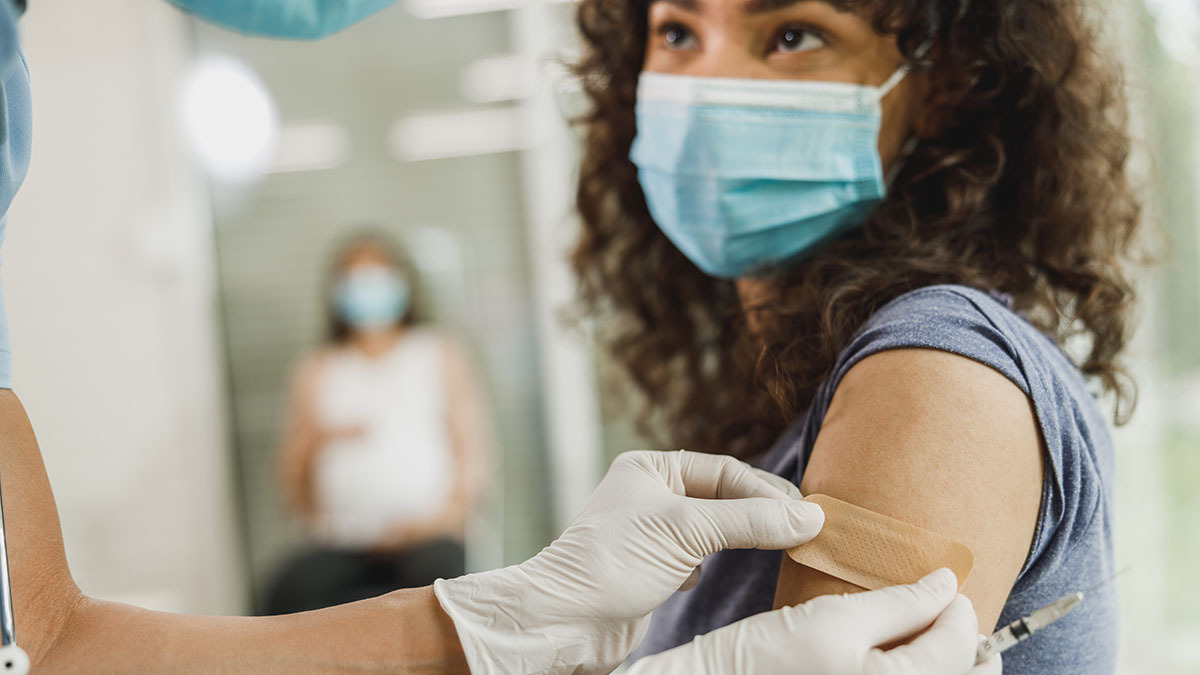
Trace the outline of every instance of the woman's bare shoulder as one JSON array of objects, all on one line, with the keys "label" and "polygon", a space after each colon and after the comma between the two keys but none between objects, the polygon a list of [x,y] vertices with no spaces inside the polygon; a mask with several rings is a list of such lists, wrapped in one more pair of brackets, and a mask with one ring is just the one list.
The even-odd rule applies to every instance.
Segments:
[{"label": "woman's bare shoulder", "polygon": [[838,384],[806,468],[801,488],[806,494],[823,493],[943,534],[968,545],[975,554],[975,566],[963,591],[976,603],[983,629],[994,623],[1025,561],[1033,539],[1041,499],[1043,470],[1041,435],[1032,403],[1008,376],[978,361],[945,351],[909,348],[882,351],[865,358],[852,367]]}]

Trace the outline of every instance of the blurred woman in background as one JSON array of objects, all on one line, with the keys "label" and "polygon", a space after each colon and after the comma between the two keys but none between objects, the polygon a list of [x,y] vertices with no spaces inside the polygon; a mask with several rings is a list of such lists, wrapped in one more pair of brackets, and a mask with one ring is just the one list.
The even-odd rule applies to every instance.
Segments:
[{"label": "blurred woman in background", "polygon": [[281,478],[290,509],[301,518],[320,547],[289,562],[270,593],[266,609],[271,614],[310,610],[374,596],[396,589],[428,585],[440,577],[453,577],[465,573],[463,538],[467,515],[481,494],[489,451],[484,401],[463,349],[445,334],[419,324],[414,309],[415,274],[398,248],[379,234],[354,236],[337,252],[324,296],[328,305],[327,343],[301,361],[294,377],[288,423],[281,453]]}]

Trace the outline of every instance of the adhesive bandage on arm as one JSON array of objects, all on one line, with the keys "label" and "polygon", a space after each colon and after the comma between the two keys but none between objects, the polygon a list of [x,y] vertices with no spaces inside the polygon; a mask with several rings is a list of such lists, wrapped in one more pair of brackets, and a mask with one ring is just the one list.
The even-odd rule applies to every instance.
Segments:
[{"label": "adhesive bandage on arm", "polygon": [[913,583],[941,567],[949,567],[956,575],[961,590],[973,566],[973,554],[967,546],[941,535],[824,495],[809,495],[806,500],[820,505],[825,512],[825,525],[818,536],[805,544],[787,551],[788,556],[798,563],[868,590]]}]

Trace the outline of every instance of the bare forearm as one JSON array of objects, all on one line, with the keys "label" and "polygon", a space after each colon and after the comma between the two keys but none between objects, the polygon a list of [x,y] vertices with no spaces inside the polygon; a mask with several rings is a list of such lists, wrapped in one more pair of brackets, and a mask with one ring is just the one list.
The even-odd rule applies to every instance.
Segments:
[{"label": "bare forearm", "polygon": [[55,650],[48,654],[44,664],[46,672],[160,672],[339,673],[372,672],[445,674],[469,672],[452,623],[441,609],[430,588],[400,591],[377,598],[328,609],[278,617],[205,617],[164,614],[120,604],[85,601],[75,613]]},{"label": "bare forearm", "polygon": [[82,597],[70,574],[67,564],[56,506],[35,436],[21,403],[12,391],[0,389],[0,479],[2,483],[5,526],[13,591],[17,638],[29,655],[35,668],[63,632],[68,619]]},{"label": "bare forearm", "polygon": [[412,673],[468,673],[455,629],[429,588],[402,591],[337,608],[281,617],[197,617],[153,612],[125,605],[95,601],[81,594],[68,570],[55,503],[33,432],[18,398],[9,390],[0,391],[0,467],[18,639],[30,656],[36,672],[389,672]]}]

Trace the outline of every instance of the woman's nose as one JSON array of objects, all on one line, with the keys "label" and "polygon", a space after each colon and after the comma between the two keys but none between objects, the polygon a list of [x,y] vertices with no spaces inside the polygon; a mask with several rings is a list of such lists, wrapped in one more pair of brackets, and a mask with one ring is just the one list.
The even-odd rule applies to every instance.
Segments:
[{"label": "woman's nose", "polygon": [[678,74],[702,77],[725,78],[772,78],[771,73],[764,59],[743,39],[736,35],[727,33],[719,33],[710,36],[697,56],[689,61],[684,72]]}]

